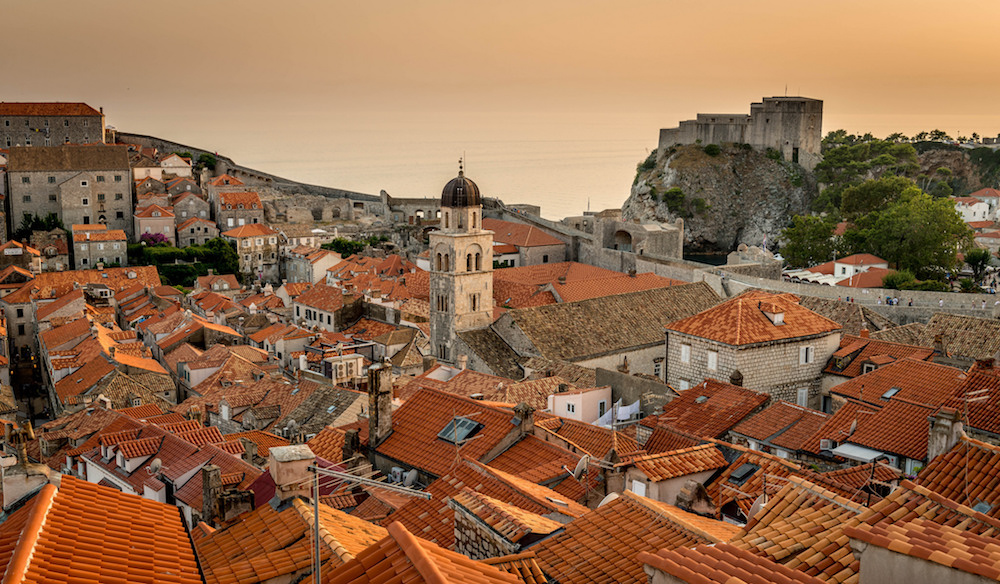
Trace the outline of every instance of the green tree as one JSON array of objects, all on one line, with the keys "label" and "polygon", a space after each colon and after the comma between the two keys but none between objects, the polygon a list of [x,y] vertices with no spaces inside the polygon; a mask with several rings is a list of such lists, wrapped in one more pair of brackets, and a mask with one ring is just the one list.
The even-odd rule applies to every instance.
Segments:
[{"label": "green tree", "polygon": [[980,292],[981,290],[972,279],[968,278],[962,278],[959,280],[960,288],[961,292],[967,293],[971,293]]},{"label": "green tree", "polygon": [[935,129],[930,132],[929,137],[930,141],[951,141],[952,139],[946,132],[939,129]]},{"label": "green tree", "polygon": [[901,270],[909,270],[919,279],[942,279],[945,272],[954,270],[957,263],[957,252],[970,248],[972,243],[972,233],[949,199],[935,199],[915,188],[908,188],[900,195],[899,199],[881,211],[875,211],[858,218],[854,226],[845,233],[844,240],[853,252],[868,252],[883,258]]},{"label": "green tree", "polygon": [[973,272],[973,278],[976,283],[981,283],[986,272],[988,266],[992,258],[992,254],[989,250],[976,248],[966,252],[964,256],[965,263],[968,264]]},{"label": "green tree", "polygon": [[711,156],[718,156],[721,152],[721,148],[716,144],[710,144],[704,147],[705,153]]},{"label": "green tree", "polygon": [[883,277],[883,287],[889,289],[907,289],[906,287],[915,283],[915,277],[912,272],[905,270],[900,271],[894,271],[887,274]]},{"label": "green tree", "polygon": [[830,219],[809,215],[793,216],[791,225],[782,232],[782,238],[784,242],[781,249],[782,254],[790,266],[801,267],[811,266],[830,260],[834,251],[833,230],[835,225]]},{"label": "green tree", "polygon": [[898,176],[884,176],[880,178],[868,180],[859,185],[850,187],[844,190],[841,196],[841,210],[845,218],[856,218],[884,208],[898,199],[906,189],[912,189],[917,190],[915,183],[906,177]]},{"label": "green tree", "polygon": [[217,158],[213,154],[207,153],[203,153],[198,157],[197,161],[196,166],[200,168],[214,168],[217,162]]},{"label": "green tree", "polygon": [[906,135],[896,132],[889,135],[886,139],[886,141],[895,143],[904,142],[908,141],[909,139]]}]

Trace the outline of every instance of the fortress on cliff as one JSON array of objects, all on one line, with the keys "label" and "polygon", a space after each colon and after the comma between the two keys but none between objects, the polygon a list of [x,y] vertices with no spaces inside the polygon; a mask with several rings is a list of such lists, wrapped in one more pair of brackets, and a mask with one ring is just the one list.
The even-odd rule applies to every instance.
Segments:
[{"label": "fortress on cliff", "polygon": [[729,143],[746,143],[760,150],[772,149],[781,152],[785,160],[795,162],[811,171],[821,159],[822,121],[823,101],[804,97],[771,97],[750,105],[750,114],[698,114],[695,120],[681,121],[678,127],[660,130],[658,146],[658,158],[661,163],[671,146],[694,144],[699,142],[703,145]]}]

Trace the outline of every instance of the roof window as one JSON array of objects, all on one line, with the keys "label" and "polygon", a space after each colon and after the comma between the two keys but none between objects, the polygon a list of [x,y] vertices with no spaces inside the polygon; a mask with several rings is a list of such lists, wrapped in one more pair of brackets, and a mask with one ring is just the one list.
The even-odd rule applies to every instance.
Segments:
[{"label": "roof window", "polygon": [[979,500],[972,508],[976,511],[984,514],[988,514],[992,510],[993,506],[989,503],[985,501]]},{"label": "roof window", "polygon": [[708,396],[703,395],[699,395],[695,400],[695,403],[701,404],[707,402],[708,400]]},{"label": "roof window", "polygon": [[456,445],[460,445],[469,440],[485,426],[473,420],[464,417],[458,416],[449,421],[447,425],[439,432],[438,437],[445,441]]},{"label": "roof window", "polygon": [[899,387],[893,387],[882,394],[881,399],[885,400],[889,399],[898,393],[902,389]]},{"label": "roof window", "polygon": [[756,471],[760,469],[758,465],[750,463],[744,463],[730,475],[728,482],[741,487]]}]

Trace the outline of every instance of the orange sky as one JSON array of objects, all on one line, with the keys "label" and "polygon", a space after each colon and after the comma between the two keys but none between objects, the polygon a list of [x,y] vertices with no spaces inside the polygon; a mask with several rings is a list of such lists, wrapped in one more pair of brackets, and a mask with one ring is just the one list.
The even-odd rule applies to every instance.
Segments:
[{"label": "orange sky", "polygon": [[[747,111],[750,99],[787,92],[826,100],[826,129],[846,125],[862,114],[925,116],[929,127],[953,114],[996,116],[1000,90],[995,42],[1000,2],[984,0],[949,3],[937,1],[677,1],[543,0],[492,2],[392,1],[368,2],[247,0],[178,4],[109,0],[101,3],[2,1],[5,43],[3,100],[77,99],[103,105],[125,119],[156,104],[166,116],[185,109],[258,108],[267,103],[312,114],[327,107],[411,111],[529,111],[626,109],[662,113],[663,124],[702,111]],[[183,5],[190,14],[171,14]]]}]

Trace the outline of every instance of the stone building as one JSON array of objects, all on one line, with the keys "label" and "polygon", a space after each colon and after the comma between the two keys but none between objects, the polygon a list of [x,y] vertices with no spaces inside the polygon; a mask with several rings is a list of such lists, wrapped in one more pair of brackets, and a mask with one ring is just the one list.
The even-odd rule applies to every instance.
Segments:
[{"label": "stone building", "polygon": [[64,225],[102,223],[113,229],[120,229],[131,235],[133,231],[131,216],[132,210],[131,186],[127,146],[58,146],[54,147],[16,147],[11,149],[8,165],[8,179],[11,223],[17,225],[27,213],[44,217],[50,213],[56,214]]},{"label": "stone building", "polygon": [[296,283],[303,282],[314,284],[325,281],[327,277],[327,271],[342,261],[341,255],[333,251],[303,245],[299,245],[285,252],[285,276],[288,282]]},{"label": "stone building", "polygon": [[662,162],[671,147],[678,144],[716,144],[727,143],[748,144],[760,150],[770,149],[781,152],[785,160],[797,163],[810,170],[821,160],[822,120],[823,101],[801,97],[771,97],[750,105],[750,114],[698,114],[695,120],[682,121],[677,128],[660,129],[657,157]]},{"label": "stone building", "polygon": [[169,242],[171,246],[175,245],[176,239],[175,231],[176,227],[173,209],[154,204],[137,209],[134,216],[134,231],[136,240],[147,234],[162,234]]},{"label": "stone building", "polygon": [[823,370],[840,343],[841,325],[801,306],[794,295],[759,292],[749,292],[712,308],[667,325],[664,379],[667,383],[682,392],[708,378],[729,380],[738,385],[770,394],[773,398],[820,409],[820,382]]},{"label": "stone building", "polygon": [[210,204],[197,194],[185,192],[171,198],[176,222],[181,223],[188,221],[191,218],[198,218],[204,220],[210,220]]},{"label": "stone building", "polygon": [[83,103],[70,103],[58,102],[44,103],[0,102],[0,147],[7,148],[22,146],[52,146],[65,144],[105,143],[104,122],[104,113]]},{"label": "stone building", "polygon": [[127,249],[127,237],[124,231],[101,229],[91,230],[74,230],[73,237],[74,270],[92,269],[99,265],[108,266],[115,264],[121,267],[128,266]]},{"label": "stone building", "polygon": [[222,192],[218,194],[218,204],[216,210],[216,222],[221,229],[232,229],[240,226],[252,224],[259,224],[264,222],[264,208],[258,193],[251,191],[238,191],[236,192]]},{"label": "stone building", "polygon": [[279,236],[278,232],[261,223],[243,225],[222,233],[224,237],[235,242],[237,247],[236,251],[239,256],[241,273],[248,275],[250,279],[245,281],[263,280],[273,282],[277,282],[279,274],[278,270],[279,262],[278,254],[279,244]]},{"label": "stone building", "polygon": [[17,266],[29,271],[34,274],[40,273],[42,270],[41,252],[29,245],[12,240],[0,245],[0,271],[9,266]]},{"label": "stone building", "polygon": [[493,232],[493,239],[494,245],[500,244],[511,245],[516,248],[517,258],[512,266],[526,266],[547,263],[556,263],[565,261],[567,256],[565,243],[557,238],[531,225],[506,221],[497,219],[485,218],[483,227]]},{"label": "stone building", "polygon": [[174,196],[186,193],[201,194],[201,190],[196,181],[189,177],[181,177],[170,180],[165,184],[166,192]]},{"label": "stone building", "polygon": [[194,245],[203,245],[212,239],[219,237],[220,232],[217,226],[214,222],[196,217],[192,217],[177,226],[177,247],[184,247]]},{"label": "stone building", "polygon": [[30,244],[41,252],[41,271],[45,272],[52,271],[61,271],[70,269],[68,236],[66,231],[58,227],[50,231],[33,231],[31,235]]},{"label": "stone building", "polygon": [[493,232],[482,228],[482,204],[478,186],[465,176],[460,168],[458,177],[450,181],[443,189],[440,205],[442,213],[441,228],[430,233],[431,270],[429,278],[430,296],[430,328],[432,352],[440,360],[454,363],[457,358],[454,349],[458,332],[488,327],[493,322],[493,275],[492,256]]}]

